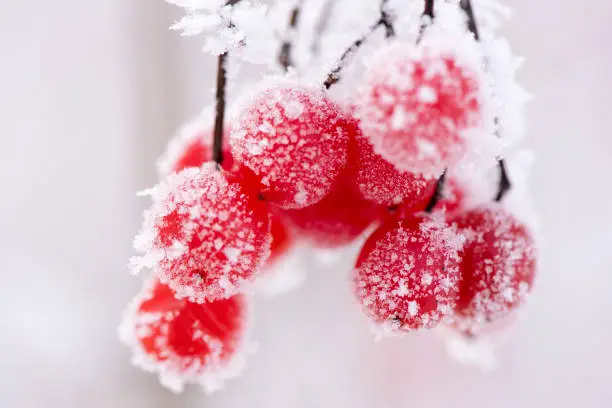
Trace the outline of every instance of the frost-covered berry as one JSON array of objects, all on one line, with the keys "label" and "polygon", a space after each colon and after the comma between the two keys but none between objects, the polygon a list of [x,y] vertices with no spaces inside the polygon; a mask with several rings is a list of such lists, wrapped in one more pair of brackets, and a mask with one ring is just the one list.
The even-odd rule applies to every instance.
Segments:
[{"label": "frost-covered berry", "polygon": [[[190,167],[200,167],[205,163],[213,160],[212,154],[213,138],[213,127],[199,117],[198,119],[188,123],[182,127],[178,133],[169,142],[163,156],[158,159],[157,164],[158,173],[163,177],[171,173],[176,173]],[[225,142],[223,148],[223,162],[222,167],[226,170],[230,171],[233,169],[234,161],[229,148],[229,143]],[[225,130],[224,142],[228,140],[229,130]]]},{"label": "frost-covered berry", "polygon": [[452,314],[457,301],[459,286],[459,267],[460,259],[458,253],[462,244],[462,239],[442,221],[428,216],[408,218],[383,224],[366,242],[358,258],[354,275],[354,286],[357,297],[367,315],[385,330],[396,331],[408,331],[418,329],[432,328]]},{"label": "frost-covered berry", "polygon": [[460,288],[460,297],[457,305],[458,327],[477,333],[484,325],[504,318],[523,303],[531,288],[536,270],[536,249],[533,237],[526,226],[505,210],[499,207],[480,207],[454,215],[453,223],[467,240],[462,255],[462,282]]},{"label": "frost-covered berry", "polygon": [[225,379],[236,375],[243,364],[241,352],[245,349],[248,312],[246,299],[242,294],[208,303],[198,303],[177,299],[171,289],[155,278],[147,282],[143,290],[134,300],[126,312],[120,330],[120,334],[123,341],[132,348],[134,354],[133,361],[139,367],[158,374],[162,383],[177,392],[182,390],[185,383],[198,383],[204,386],[210,391],[220,386]]},{"label": "frost-covered berry", "polygon": [[253,171],[260,179],[262,186],[262,193],[267,201],[274,203],[283,208],[302,208],[313,204],[322,199],[330,190],[335,180],[346,164],[348,138],[357,131],[353,121],[349,121],[341,109],[320,90],[297,87],[288,87],[276,86],[259,93],[241,113],[232,130],[231,137],[232,152],[235,158]]},{"label": "frost-covered berry", "polygon": [[381,156],[375,152],[372,145],[364,135],[360,134],[356,138],[356,144],[358,153],[355,177],[355,182],[364,198],[377,204],[396,207],[400,206],[413,212],[424,210],[435,190],[436,184],[436,178],[399,170]]},{"label": "frost-covered berry", "polygon": [[179,296],[198,302],[209,301],[228,297],[238,292],[245,283],[254,279],[268,256],[271,238],[267,204],[246,191],[232,175],[220,169],[213,163],[208,163],[199,168],[191,168],[170,176],[147,193],[153,197],[153,205],[145,214],[144,226],[135,241],[135,248],[145,254],[133,259],[133,265],[137,271],[145,266],[154,269],[159,275],[161,280],[169,285]]},{"label": "frost-covered berry", "polygon": [[399,169],[436,177],[447,167],[452,167],[463,157],[468,148],[466,129],[476,126],[480,120],[479,86],[477,72],[461,62],[452,53],[442,53],[427,47],[419,47],[404,43],[398,43],[387,47],[376,55],[365,76],[357,102],[357,115],[360,119],[363,132],[371,140],[375,150]]}]

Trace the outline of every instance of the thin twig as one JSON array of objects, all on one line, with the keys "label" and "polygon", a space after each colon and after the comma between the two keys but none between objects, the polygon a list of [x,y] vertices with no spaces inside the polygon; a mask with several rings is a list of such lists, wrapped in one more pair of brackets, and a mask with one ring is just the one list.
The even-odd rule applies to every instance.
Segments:
[{"label": "thin twig", "polygon": [[[498,191],[497,192],[494,199],[496,202],[500,202],[510,190],[512,186],[505,163],[504,158],[499,158],[497,163],[499,171]],[[471,0],[460,0],[460,6],[467,16],[467,21],[468,29],[473,35],[476,41],[480,41],[480,36],[477,23],[472,5]],[[499,123],[499,119],[497,116],[494,120],[495,128],[495,135],[500,138]]]},{"label": "thin twig", "polygon": [[340,80],[340,74],[345,65],[346,60],[355,53],[364,42],[381,26],[385,27],[386,36],[389,37],[395,35],[392,22],[389,15],[386,10],[386,7],[388,0],[381,0],[380,11],[380,17],[374,24],[369,27],[368,31],[352,43],[344,52],[340,58],[336,66],[332,69],[324,83],[324,87],[328,89]]},{"label": "thin twig", "polygon": [[303,0],[299,0],[295,6],[292,10],[290,15],[289,28],[289,36],[281,45],[278,57],[278,61],[281,66],[285,72],[291,67],[295,67],[295,62],[292,55],[293,43],[294,32],[298,24],[302,6]]},{"label": "thin twig", "polygon": [[[218,56],[216,87],[216,93],[215,98],[216,100],[215,115],[213,145],[212,153],[213,159],[219,168],[221,167],[224,159],[223,150],[224,123],[225,115],[226,97],[227,75],[227,70],[228,52],[226,51]],[[224,6],[234,6],[242,0],[227,0]],[[233,27],[231,20],[228,26]]]},{"label": "thin twig", "polygon": [[218,58],[217,71],[216,94],[215,124],[214,128],[213,159],[220,167],[223,162],[223,142],[224,122],[226,99],[227,67],[227,61],[228,53],[224,51]]}]

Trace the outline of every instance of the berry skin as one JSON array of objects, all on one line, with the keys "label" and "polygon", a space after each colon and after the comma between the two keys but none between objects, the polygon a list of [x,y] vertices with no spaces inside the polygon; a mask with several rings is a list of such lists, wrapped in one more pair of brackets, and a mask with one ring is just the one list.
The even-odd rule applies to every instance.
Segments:
[{"label": "berry skin", "polygon": [[480,120],[479,84],[476,71],[464,66],[451,54],[441,54],[428,48],[417,48],[409,44],[394,44],[381,51],[367,71],[361,88],[356,111],[364,133],[374,145],[374,150],[401,170],[436,177],[446,168],[457,164],[467,151],[468,145],[464,131],[477,125]]},{"label": "berry skin", "polygon": [[132,259],[136,271],[146,266],[157,272],[162,281],[170,286],[179,297],[186,297],[195,302],[211,301],[229,297],[237,293],[245,283],[254,280],[269,255],[271,236],[267,204],[245,190],[235,177],[223,170],[217,169],[215,163],[207,163],[198,169],[192,168],[170,176],[162,183],[148,192],[153,197],[153,205],[145,214],[144,226],[135,241],[135,248],[145,254],[141,257]]},{"label": "berry skin", "polygon": [[247,331],[247,310],[246,297],[239,295],[209,303],[194,303],[184,299],[177,299],[171,289],[153,277],[145,286],[125,314],[120,330],[122,340],[131,347],[134,353],[134,362],[146,370],[158,373],[163,384],[177,391],[181,391],[185,383],[200,383],[206,386],[212,386],[230,375],[228,368],[244,345]]},{"label": "berry skin", "polygon": [[424,210],[435,190],[436,184],[436,177],[425,177],[421,175],[399,170],[381,156],[375,152],[371,143],[360,133],[356,138],[356,144],[358,152],[355,181],[363,197],[375,203],[391,207],[401,207],[408,211],[414,212]]},{"label": "berry skin", "polygon": [[365,312],[374,322],[391,331],[407,331],[432,328],[451,315],[456,304],[459,287],[459,260],[458,252],[463,244],[461,238],[443,222],[428,216],[417,216],[385,223],[366,241],[356,263],[353,280],[356,295]]},{"label": "berry skin", "polygon": [[455,215],[452,221],[466,238],[466,244],[463,251],[462,272],[462,282],[460,288],[460,297],[456,309],[458,317],[457,326],[465,331],[476,333],[486,325],[503,319],[524,303],[533,283],[536,270],[536,250],[533,238],[525,225],[521,223],[506,211],[498,207],[479,207]]},{"label": "berry skin", "polygon": [[236,122],[231,134],[231,145],[234,158],[250,169],[259,177],[262,187],[261,191],[266,200],[283,208],[304,208],[321,200],[330,190],[334,182],[346,164],[348,139],[358,131],[355,125],[322,91],[299,87],[288,88],[279,86],[262,91],[241,114]]}]

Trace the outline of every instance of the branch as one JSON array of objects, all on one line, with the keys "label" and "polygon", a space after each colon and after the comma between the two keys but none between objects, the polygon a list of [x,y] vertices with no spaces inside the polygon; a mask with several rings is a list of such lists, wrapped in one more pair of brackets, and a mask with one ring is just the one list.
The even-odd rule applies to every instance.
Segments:
[{"label": "branch", "polygon": [[[499,158],[498,163],[499,173],[498,190],[494,199],[495,202],[500,202],[510,190],[512,186],[505,163],[504,158]],[[467,16],[467,20],[468,30],[473,34],[475,41],[480,41],[480,36],[477,23],[472,6],[471,0],[460,0],[460,6]],[[496,128],[495,133],[496,137],[501,137],[499,130],[499,119],[497,116],[494,120]]]},{"label": "branch", "polygon": [[223,156],[223,144],[224,122],[226,99],[227,67],[227,61],[228,53],[225,52],[218,56],[216,89],[216,99],[215,122],[214,131],[213,154],[213,159],[219,167],[222,165],[224,157]]},{"label": "branch", "polygon": [[347,59],[354,54],[369,37],[381,26],[385,27],[385,30],[387,38],[391,37],[395,35],[391,19],[389,15],[386,11],[386,5],[389,0],[381,0],[380,9],[380,15],[378,21],[372,25],[370,27],[366,33],[356,40],[345,50],[337,64],[328,75],[328,76],[323,85],[327,89],[341,80],[340,74],[344,66]]},{"label": "branch", "polygon": [[280,65],[281,65],[285,72],[291,67],[296,66],[292,56],[292,50],[293,46],[292,39],[292,35],[298,24],[302,6],[303,0],[299,0],[293,9],[290,15],[289,28],[290,33],[289,33],[291,37],[283,42],[280,49],[278,57],[278,61]]}]

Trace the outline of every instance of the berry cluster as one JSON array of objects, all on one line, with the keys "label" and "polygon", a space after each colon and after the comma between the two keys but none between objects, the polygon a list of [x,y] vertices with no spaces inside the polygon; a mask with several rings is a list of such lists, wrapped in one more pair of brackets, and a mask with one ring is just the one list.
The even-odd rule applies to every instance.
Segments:
[{"label": "berry cluster", "polygon": [[[198,382],[210,387],[233,372],[247,343],[249,294],[253,283],[300,240],[318,248],[335,248],[364,240],[351,275],[355,296],[371,323],[387,332],[399,333],[434,328],[442,323],[474,337],[488,325],[510,315],[523,303],[532,286],[536,267],[535,245],[530,229],[501,204],[469,199],[474,195],[468,184],[459,180],[458,169],[473,148],[473,134],[488,118],[483,107],[487,104],[484,64],[475,64],[450,48],[442,50],[427,40],[427,26],[434,17],[430,0],[418,42],[390,41],[374,55],[351,102],[335,100],[326,89],[340,80],[337,67],[324,86],[306,85],[292,78],[265,85],[243,103],[227,129],[224,124],[226,52],[220,56],[215,126],[204,121],[188,128],[170,144],[166,157],[160,163],[161,183],[146,192],[153,201],[134,246],[142,254],[132,260],[134,270],[149,269],[154,273],[125,315],[121,336],[135,351],[135,361],[145,368],[159,373],[164,382],[179,390],[184,382]],[[381,10],[381,21],[389,37],[395,35],[387,13]],[[291,47],[287,41],[282,46],[282,65],[288,69]],[[500,202],[509,185],[504,166],[505,185],[498,197]],[[291,24],[298,20],[294,9]]]}]

